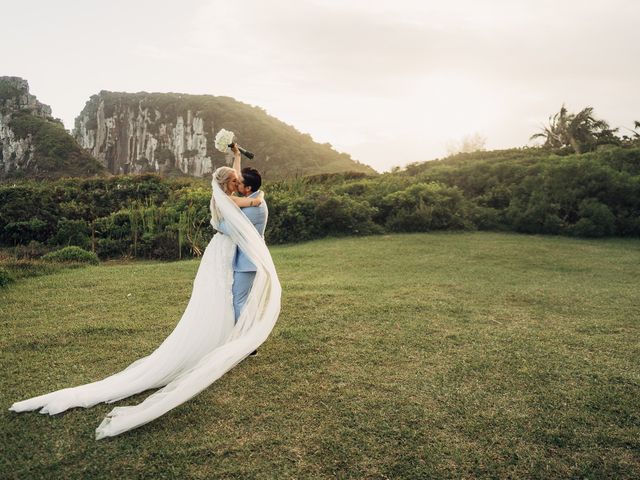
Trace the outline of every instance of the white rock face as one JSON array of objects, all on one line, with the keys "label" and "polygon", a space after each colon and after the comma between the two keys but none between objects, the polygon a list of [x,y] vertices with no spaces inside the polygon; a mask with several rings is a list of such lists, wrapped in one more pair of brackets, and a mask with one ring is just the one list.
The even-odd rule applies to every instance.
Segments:
[{"label": "white rock face", "polygon": [[4,76],[0,76],[0,82],[10,85],[17,90],[18,94],[11,98],[5,99],[4,101],[0,100],[0,105],[4,110],[19,111],[23,111],[28,110],[34,115],[46,118],[50,118],[52,113],[50,106],[40,103],[35,96],[30,94],[27,80],[18,77]]},{"label": "white rock face", "polygon": [[76,120],[74,136],[83,148],[87,150],[113,174],[152,172],[164,173],[175,168],[186,174],[201,177],[211,173],[213,169],[213,162],[207,151],[207,134],[204,123],[198,112],[188,110],[185,115],[177,115],[175,119],[163,119],[160,111],[144,106],[141,101],[135,106],[117,103],[108,116],[105,112],[105,105],[103,97],[92,100],[98,103],[95,113],[84,113],[92,110],[88,106]]},{"label": "white rock face", "polygon": [[19,170],[27,168],[33,159],[35,148],[30,135],[24,138],[18,138],[10,126],[12,114],[20,112],[27,112],[45,118],[51,118],[51,108],[47,105],[40,103],[35,96],[30,94],[27,80],[17,77],[1,76],[0,81],[2,85],[16,91],[15,95],[0,99],[0,172],[5,174],[12,170]]},{"label": "white rock face", "polygon": [[11,115],[0,115],[0,169],[4,174],[8,173],[11,169],[20,169],[28,167],[33,157],[34,149],[30,136],[26,138],[17,138],[12,130],[9,126]]}]

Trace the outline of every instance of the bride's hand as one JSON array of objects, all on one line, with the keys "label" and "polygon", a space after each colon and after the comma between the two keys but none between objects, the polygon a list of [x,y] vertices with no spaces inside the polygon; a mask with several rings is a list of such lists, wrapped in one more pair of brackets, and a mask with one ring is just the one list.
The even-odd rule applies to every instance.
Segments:
[{"label": "bride's hand", "polygon": [[259,190],[258,195],[250,199],[253,201],[251,205],[249,206],[258,206],[263,202],[264,198],[264,192]]},{"label": "bride's hand", "polygon": [[247,197],[229,196],[232,200],[238,207],[242,208],[259,206],[263,202],[264,196],[264,192],[259,191],[257,197]]}]

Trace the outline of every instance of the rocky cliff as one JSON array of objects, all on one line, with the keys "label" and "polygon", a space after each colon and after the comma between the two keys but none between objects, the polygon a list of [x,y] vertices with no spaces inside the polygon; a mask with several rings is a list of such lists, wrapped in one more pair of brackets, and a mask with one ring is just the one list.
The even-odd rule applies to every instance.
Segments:
[{"label": "rocky cliff", "polygon": [[64,128],[61,122],[51,117],[51,107],[38,101],[34,95],[30,94],[27,80],[18,77],[2,76],[0,80],[0,178],[17,178],[26,176],[40,178],[48,177],[92,175],[106,171],[103,167],[80,148],[78,144]]},{"label": "rocky cliff", "polygon": [[256,154],[255,160],[245,162],[261,171],[266,178],[275,179],[304,175],[345,171],[374,172],[370,167],[352,160],[348,155],[336,152],[329,144],[319,144],[290,126],[269,115],[262,109],[245,104],[228,97],[166,93],[126,93],[102,91],[97,95],[92,96],[75,122],[74,136],[80,144],[114,174],[150,172],[184,174],[201,177],[211,173],[214,169],[229,162],[229,158],[214,148],[215,133],[222,128],[234,131],[239,143]]},{"label": "rocky cliff", "polygon": [[27,80],[18,77],[2,76],[0,81],[0,170],[5,174],[12,170],[28,168],[34,156],[35,148],[31,137],[18,137],[10,126],[13,114],[17,112],[25,112],[46,119],[51,117],[51,108],[39,102],[36,97],[30,94]]}]

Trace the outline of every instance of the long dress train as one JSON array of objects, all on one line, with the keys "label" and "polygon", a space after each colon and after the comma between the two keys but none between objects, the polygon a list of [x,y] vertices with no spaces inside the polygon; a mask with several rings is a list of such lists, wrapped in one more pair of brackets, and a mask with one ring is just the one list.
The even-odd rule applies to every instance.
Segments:
[{"label": "long dress train", "polygon": [[[241,361],[266,340],[277,320],[280,310],[281,288],[272,259],[263,239],[243,213],[224,193],[217,184],[213,182],[212,210],[217,207],[221,218],[225,219],[228,235],[217,233],[206,248],[196,275],[190,300],[180,320],[172,332],[153,353],[134,362],[120,372],[99,381],[50,393],[14,403],[9,410],[17,412],[36,410],[53,415],[74,407],[89,407],[101,402],[110,403],[149,389],[163,387],[136,406],[117,407],[111,410],[96,430],[96,439],[117,435],[151,421],[196,395]],[[256,277],[244,308],[235,326],[231,290],[233,278],[232,261],[236,245],[243,250],[257,267]],[[214,214],[211,223],[216,227]]]}]

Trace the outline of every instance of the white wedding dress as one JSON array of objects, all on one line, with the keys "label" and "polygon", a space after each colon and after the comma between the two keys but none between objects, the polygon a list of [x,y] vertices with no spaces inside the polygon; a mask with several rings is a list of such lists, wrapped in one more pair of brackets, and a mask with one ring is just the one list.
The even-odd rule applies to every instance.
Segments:
[{"label": "white wedding dress", "polygon": [[[206,248],[196,275],[190,300],[181,319],[173,331],[153,353],[136,361],[120,372],[96,382],[57,391],[15,403],[9,409],[16,412],[36,410],[53,415],[74,407],[89,407],[101,402],[110,403],[149,389],[163,387],[136,406],[115,407],[97,428],[96,439],[117,435],[150,422],[196,395],[240,362],[266,340],[273,328],[280,312],[281,288],[272,259],[263,239],[248,219],[228,196],[213,181],[212,210],[212,226],[216,227],[216,219],[224,218],[229,235],[217,233]],[[242,313],[235,326],[231,289],[233,280],[232,262],[236,245],[244,251],[257,267],[254,283]]]}]

